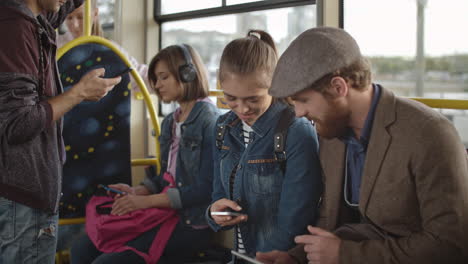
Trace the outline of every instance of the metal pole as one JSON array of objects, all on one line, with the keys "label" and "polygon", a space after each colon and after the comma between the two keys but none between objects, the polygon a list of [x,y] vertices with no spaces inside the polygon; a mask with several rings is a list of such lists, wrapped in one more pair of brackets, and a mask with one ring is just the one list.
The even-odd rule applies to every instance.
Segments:
[{"label": "metal pole", "polygon": [[424,15],[425,7],[427,3],[427,0],[417,0],[417,39],[416,62],[416,97],[424,97],[424,81],[425,68],[424,45]]},{"label": "metal pole", "polygon": [[85,2],[84,9],[83,32],[84,36],[91,36],[92,19],[91,18],[91,1],[93,0],[88,0]]}]

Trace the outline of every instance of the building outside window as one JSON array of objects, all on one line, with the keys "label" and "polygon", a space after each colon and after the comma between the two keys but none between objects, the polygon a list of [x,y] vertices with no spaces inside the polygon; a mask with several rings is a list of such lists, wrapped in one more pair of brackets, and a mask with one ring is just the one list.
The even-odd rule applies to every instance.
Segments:
[{"label": "building outside window", "polygon": [[[385,87],[402,96],[453,99],[468,99],[468,34],[464,33],[468,24],[468,0],[400,0],[386,1],[364,0],[343,0],[343,19],[344,29],[354,36],[359,44],[364,55],[368,57],[372,64],[374,79]],[[468,147],[468,116],[465,110],[439,110],[455,124],[464,142]],[[418,61],[418,49],[420,56]],[[418,19],[420,26],[418,30]]]},{"label": "building outside window", "polygon": [[[299,34],[308,29],[316,26],[316,5],[312,4],[314,1],[305,1],[306,4],[288,7],[271,8],[267,5],[263,10],[217,15],[211,15],[199,18],[180,19],[161,23],[161,48],[175,44],[186,43],[194,47],[200,54],[208,70],[210,90],[216,89],[217,77],[217,72],[219,65],[221,55],[224,48],[229,42],[237,38],[244,37],[247,33],[249,29],[260,29],[269,33],[273,38],[280,54],[288,47],[292,40],[296,38]],[[193,2],[191,7],[188,1],[166,1],[162,0],[160,3],[161,16],[168,15],[172,12],[185,12],[197,10],[205,8],[221,8],[222,1],[205,0]],[[273,1],[226,0],[226,7],[245,4],[253,4],[256,2],[275,2]],[[167,113],[173,110],[172,106],[165,105],[162,110],[163,113]]]}]

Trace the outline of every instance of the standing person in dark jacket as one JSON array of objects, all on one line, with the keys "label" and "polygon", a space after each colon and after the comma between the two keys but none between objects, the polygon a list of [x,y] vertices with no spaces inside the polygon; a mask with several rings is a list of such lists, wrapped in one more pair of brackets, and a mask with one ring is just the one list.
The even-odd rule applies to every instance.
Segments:
[{"label": "standing person in dark jacket", "polygon": [[64,150],[61,132],[62,126],[61,117],[74,106],[85,100],[96,101],[105,96],[122,78],[103,79],[104,69],[97,69],[88,73],[72,88],[64,93],[60,82],[55,60],[56,49],[54,28],[63,22],[67,14],[82,4],[84,0],[1,0],[0,5],[0,34],[3,38],[0,44],[0,235],[0,263],[53,263],[54,259],[58,216],[57,212],[60,193],[62,166],[64,159]]}]

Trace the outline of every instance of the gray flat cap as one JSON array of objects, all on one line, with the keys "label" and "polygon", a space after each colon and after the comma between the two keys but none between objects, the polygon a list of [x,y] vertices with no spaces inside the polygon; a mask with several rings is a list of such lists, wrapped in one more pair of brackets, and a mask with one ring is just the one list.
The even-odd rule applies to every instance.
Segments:
[{"label": "gray flat cap", "polygon": [[304,32],[295,39],[281,56],[278,62],[273,78],[271,87],[269,91],[270,95],[280,98],[290,96],[307,88],[322,77],[343,67],[348,66],[358,60],[361,56],[360,50],[354,38],[342,29],[330,27],[317,27]]}]

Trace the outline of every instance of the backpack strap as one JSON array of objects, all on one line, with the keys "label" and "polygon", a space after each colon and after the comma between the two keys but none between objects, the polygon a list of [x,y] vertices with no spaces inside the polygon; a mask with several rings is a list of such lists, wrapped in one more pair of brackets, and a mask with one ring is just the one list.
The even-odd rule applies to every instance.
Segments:
[{"label": "backpack strap", "polygon": [[222,124],[217,126],[216,137],[216,145],[219,150],[221,150],[223,144],[224,138],[224,136],[226,132],[226,125],[224,124]]},{"label": "backpack strap", "polygon": [[229,115],[225,115],[218,123],[222,123],[217,125],[216,136],[216,145],[219,150],[221,150],[224,141],[224,137],[227,129],[227,126],[232,126],[236,124],[241,120],[239,118],[235,118],[230,124],[223,124],[226,119],[227,119]]},{"label": "backpack strap", "polygon": [[113,201],[109,201],[96,205],[96,210],[97,214],[103,215],[110,215],[110,214],[112,210],[112,206],[111,205],[115,202]]},{"label": "backpack strap", "polygon": [[281,111],[279,120],[275,129],[274,138],[274,151],[275,159],[280,163],[280,167],[284,174],[286,164],[286,156],[287,154],[285,150],[286,140],[289,127],[294,120],[295,114],[294,109],[289,106]]}]

